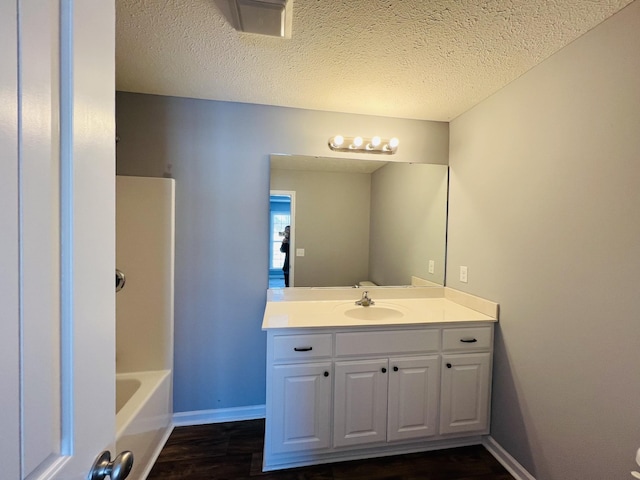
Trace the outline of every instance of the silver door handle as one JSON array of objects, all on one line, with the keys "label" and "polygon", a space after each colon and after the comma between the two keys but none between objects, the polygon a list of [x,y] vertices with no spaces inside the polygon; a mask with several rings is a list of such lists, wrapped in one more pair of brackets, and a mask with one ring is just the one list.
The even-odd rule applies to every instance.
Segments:
[{"label": "silver door handle", "polygon": [[134,459],[132,451],[124,451],[121,453],[111,462],[111,455],[109,451],[103,451],[96,459],[89,473],[88,480],[104,480],[107,476],[112,480],[124,480],[129,474],[133,466]]}]

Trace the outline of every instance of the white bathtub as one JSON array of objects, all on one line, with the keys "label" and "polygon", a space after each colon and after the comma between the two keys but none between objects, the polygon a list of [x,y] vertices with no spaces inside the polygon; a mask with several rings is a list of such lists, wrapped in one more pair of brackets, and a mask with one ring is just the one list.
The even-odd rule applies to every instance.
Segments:
[{"label": "white bathtub", "polygon": [[116,374],[116,452],[127,450],[133,451],[134,457],[134,466],[129,478],[133,480],[142,480],[146,478],[151,469],[172,429],[171,370],[154,371]]}]

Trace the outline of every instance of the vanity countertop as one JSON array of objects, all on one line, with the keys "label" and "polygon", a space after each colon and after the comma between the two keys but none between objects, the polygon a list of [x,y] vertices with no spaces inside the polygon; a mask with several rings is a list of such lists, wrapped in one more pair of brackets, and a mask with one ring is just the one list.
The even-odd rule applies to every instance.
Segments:
[{"label": "vanity countertop", "polygon": [[270,289],[263,319],[262,329],[340,327],[391,326],[444,323],[496,322],[498,317],[498,304],[446,287],[434,288],[398,289],[381,287],[369,290],[369,295],[376,303],[370,307],[357,306],[355,302],[363,293],[363,289]]}]

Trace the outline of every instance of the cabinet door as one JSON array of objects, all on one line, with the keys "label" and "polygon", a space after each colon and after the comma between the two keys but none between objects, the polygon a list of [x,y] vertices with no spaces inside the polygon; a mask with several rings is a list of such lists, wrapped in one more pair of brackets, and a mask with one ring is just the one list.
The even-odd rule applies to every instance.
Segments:
[{"label": "cabinet door", "polygon": [[479,353],[477,354],[443,355],[440,428],[440,433],[445,434],[450,433],[479,432],[487,429],[489,413],[490,377],[491,353]]},{"label": "cabinet door", "polygon": [[420,438],[435,435],[437,431],[437,420],[439,392],[439,356],[423,356],[421,357],[397,358],[390,358],[389,363],[388,428],[387,436],[389,441]]},{"label": "cabinet door", "polygon": [[370,360],[335,362],[334,446],[338,447],[342,446],[357,445],[386,441],[388,363],[387,359],[375,359]]},{"label": "cabinet door", "polygon": [[281,365],[274,366],[272,371],[273,391],[272,389],[270,426],[271,436],[271,453],[277,453],[312,450],[330,447],[331,375],[331,364],[327,362],[315,364]]}]

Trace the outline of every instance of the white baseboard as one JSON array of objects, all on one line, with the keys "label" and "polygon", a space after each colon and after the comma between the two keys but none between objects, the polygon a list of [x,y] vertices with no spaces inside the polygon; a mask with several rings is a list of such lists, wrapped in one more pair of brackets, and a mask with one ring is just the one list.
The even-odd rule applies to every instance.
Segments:
[{"label": "white baseboard", "polygon": [[265,418],[266,410],[265,405],[257,405],[253,406],[226,408],[174,413],[173,418],[173,426],[186,426],[237,421],[257,419]]},{"label": "white baseboard", "polygon": [[483,445],[505,468],[516,480],[537,480],[520,464],[491,436],[487,436],[483,438]]}]

